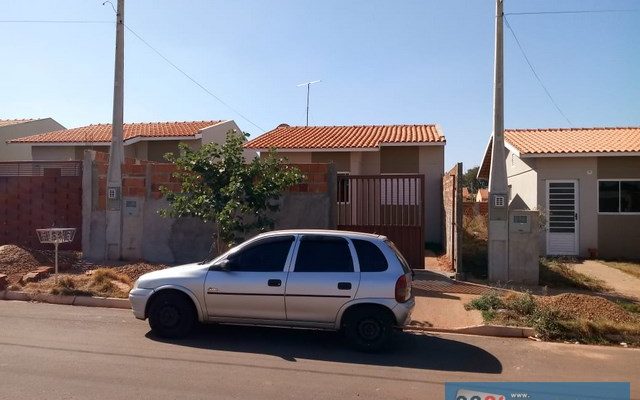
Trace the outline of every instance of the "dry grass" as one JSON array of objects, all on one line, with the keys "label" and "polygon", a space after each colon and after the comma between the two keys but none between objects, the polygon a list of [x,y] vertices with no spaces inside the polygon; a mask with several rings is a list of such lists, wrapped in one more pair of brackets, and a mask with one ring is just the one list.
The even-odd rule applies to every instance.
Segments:
[{"label": "dry grass", "polygon": [[619,270],[637,278],[640,278],[640,262],[624,261],[606,261],[598,260],[602,263],[608,266]]},{"label": "dry grass", "polygon": [[[527,293],[511,293],[502,297],[495,293],[490,293],[480,297],[465,305],[466,309],[476,309],[481,311],[485,322],[513,326],[532,326],[542,339],[556,341],[576,341],[592,344],[618,344],[624,342],[632,346],[640,346],[640,316],[637,304],[617,304],[595,296],[568,294],[546,298],[537,297]],[[586,313],[587,309],[602,310],[602,312]],[[576,309],[568,310],[571,306]]]},{"label": "dry grass", "polygon": [[540,260],[540,278],[539,285],[546,286],[553,288],[574,288],[592,291],[601,292],[611,289],[606,286],[604,282],[598,279],[593,278],[572,269],[567,265],[573,260],[565,258],[544,258]]},{"label": "dry grass", "polygon": [[462,259],[464,271],[479,279],[485,279],[488,275],[488,217],[480,215],[472,217],[464,215],[463,220],[462,245]]},{"label": "dry grass", "polygon": [[27,284],[24,288],[25,291],[35,293],[46,293],[62,295],[87,296],[112,297],[127,298],[131,285],[131,279],[127,276],[106,268],[102,268],[93,271],[92,275],[60,275],[56,285],[54,277],[50,277],[42,281]]}]

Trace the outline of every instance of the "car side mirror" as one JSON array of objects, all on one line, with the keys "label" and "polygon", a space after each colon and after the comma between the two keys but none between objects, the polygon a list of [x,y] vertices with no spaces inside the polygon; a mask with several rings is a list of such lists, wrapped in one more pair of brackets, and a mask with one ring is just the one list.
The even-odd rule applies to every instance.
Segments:
[{"label": "car side mirror", "polygon": [[230,267],[230,261],[229,259],[225,259],[213,265],[213,269],[223,271],[229,271]]},{"label": "car side mirror", "polygon": [[229,271],[233,269],[233,267],[237,265],[237,259],[236,259],[232,257],[225,259],[216,264],[216,269],[224,271]]}]

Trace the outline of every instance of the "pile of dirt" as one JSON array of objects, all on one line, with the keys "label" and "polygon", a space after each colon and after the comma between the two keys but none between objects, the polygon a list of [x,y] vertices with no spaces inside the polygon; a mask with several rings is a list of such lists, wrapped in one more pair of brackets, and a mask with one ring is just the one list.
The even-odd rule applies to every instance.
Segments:
[{"label": "pile of dirt", "polygon": [[627,323],[638,322],[638,318],[618,305],[606,299],[601,297],[570,293],[566,293],[554,296],[538,298],[539,304],[560,312],[563,317],[570,318],[583,318],[589,320],[607,320],[622,323]]},{"label": "pile of dirt", "polygon": [[10,275],[24,273],[34,270],[41,265],[37,258],[28,250],[15,245],[2,245],[0,248],[0,273]]}]

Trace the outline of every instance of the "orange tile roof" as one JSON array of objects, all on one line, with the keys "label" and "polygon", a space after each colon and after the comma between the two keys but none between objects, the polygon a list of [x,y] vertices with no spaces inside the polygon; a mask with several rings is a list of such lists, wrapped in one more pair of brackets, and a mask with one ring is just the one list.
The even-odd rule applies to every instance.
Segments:
[{"label": "orange tile roof", "polygon": [[23,123],[33,121],[33,119],[0,119],[0,127],[2,127],[14,125]]},{"label": "orange tile roof", "polygon": [[445,138],[436,125],[391,125],[369,126],[290,126],[284,124],[244,144],[245,148],[262,149],[274,148],[279,149],[329,149],[376,148],[385,143],[446,143]]},{"label": "orange tile roof", "polygon": [[[191,136],[195,136],[200,130],[224,122],[220,120],[212,120],[212,121],[166,122],[138,123],[132,123],[124,124],[124,141],[138,137],[151,138],[186,137]],[[67,143],[90,142],[110,142],[112,134],[111,124],[97,124],[76,128],[49,132],[15,139],[10,141],[10,143]]]},{"label": "orange tile roof", "polygon": [[[640,127],[595,127],[591,128],[516,129],[505,130],[505,143],[513,147],[523,156],[536,157],[534,156],[554,155],[558,156],[574,154],[587,156],[591,154],[624,153],[640,153]],[[492,148],[492,139],[490,139],[484,155],[480,169],[477,178],[487,180],[489,179]]]},{"label": "orange tile roof", "polygon": [[564,154],[583,153],[640,152],[640,127],[604,127],[600,128],[571,128],[549,129],[517,129],[505,131],[505,138],[507,142],[518,150],[521,155],[530,154]]}]

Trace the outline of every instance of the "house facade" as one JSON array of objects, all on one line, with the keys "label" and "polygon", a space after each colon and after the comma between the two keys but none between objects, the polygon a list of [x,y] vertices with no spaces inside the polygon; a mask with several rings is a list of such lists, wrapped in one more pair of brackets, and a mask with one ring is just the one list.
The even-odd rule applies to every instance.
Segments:
[{"label": "house facade", "polygon": [[[424,177],[423,197],[424,201],[424,238],[426,242],[442,243],[442,177],[444,169],[444,151],[446,140],[440,129],[435,125],[340,126],[312,126],[306,127],[282,125],[246,143],[245,148],[259,151],[263,157],[269,149],[274,149],[278,154],[287,158],[289,162],[296,164],[317,163],[333,163],[338,173],[338,183],[337,194],[339,207],[352,202],[355,188],[348,188],[340,177],[353,176],[388,176],[390,180],[395,176],[406,174],[418,174]],[[394,189],[383,184],[375,190],[378,199],[387,197],[386,204],[410,203],[409,196],[414,195],[415,185],[406,179],[401,179]],[[391,190],[397,190],[396,194],[390,194]]]},{"label": "house facade", "polygon": [[[223,143],[229,130],[241,131],[233,120],[214,120],[206,121],[165,122],[131,123],[124,124],[124,143],[125,157],[134,158],[158,162],[166,162],[164,155],[169,152],[176,153],[178,149],[178,144],[182,142],[195,149],[206,143]],[[112,137],[112,129],[111,124],[96,124],[72,129],[51,131],[46,133],[17,138],[10,141],[10,146],[29,146],[31,159],[40,161],[81,160],[85,149],[90,149],[103,152],[108,152]],[[245,157],[252,158],[258,154],[254,151],[246,150]]]},{"label": "house facade", "polygon": [[63,130],[66,128],[51,118],[44,118],[42,119],[0,119],[0,161],[15,161],[32,160],[31,150],[31,146],[27,144],[9,144],[10,141],[17,138],[53,131]]},{"label": "house facade", "polygon": [[[585,257],[596,255],[605,258],[640,258],[640,127],[614,127],[610,128],[531,129],[505,131],[506,164],[511,208],[518,209],[541,210],[546,221],[546,234],[542,236],[541,255],[571,255]],[[485,153],[482,167],[479,172],[479,178],[488,179],[492,146],[491,141]]]}]

